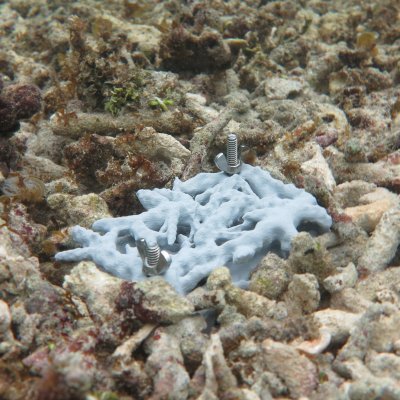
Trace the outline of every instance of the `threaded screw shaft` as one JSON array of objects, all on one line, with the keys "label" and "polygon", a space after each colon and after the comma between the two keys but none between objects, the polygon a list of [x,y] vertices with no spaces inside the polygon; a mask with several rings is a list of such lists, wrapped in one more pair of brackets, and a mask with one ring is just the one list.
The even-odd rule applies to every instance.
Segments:
[{"label": "threaded screw shaft", "polygon": [[161,250],[157,242],[153,242],[153,244],[147,245],[146,239],[142,238],[136,241],[138,252],[142,260],[142,271],[146,276],[150,276],[159,275],[165,272],[169,267],[171,263],[171,257],[165,250],[161,251]]},{"label": "threaded screw shaft", "polygon": [[232,133],[228,135],[227,146],[227,162],[229,167],[234,167],[238,166],[239,163],[238,158],[238,143],[236,135]]},{"label": "threaded screw shaft", "polygon": [[151,267],[156,267],[158,264],[160,256],[160,247],[157,245],[159,244],[152,244],[154,245],[146,246],[146,252],[147,262],[150,268]]}]

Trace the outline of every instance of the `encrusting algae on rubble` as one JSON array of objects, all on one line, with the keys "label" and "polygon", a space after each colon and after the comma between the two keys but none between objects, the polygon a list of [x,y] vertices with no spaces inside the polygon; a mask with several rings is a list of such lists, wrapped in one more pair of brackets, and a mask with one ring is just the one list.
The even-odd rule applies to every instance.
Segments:
[{"label": "encrusting algae on rubble", "polygon": [[[166,1],[56,2],[8,0],[0,3],[0,286],[0,398],[6,400],[261,399],[329,399],[400,398],[400,267],[400,202],[400,105],[399,69],[400,5],[395,0],[360,2],[352,0],[314,1]],[[141,194],[174,194],[174,178],[179,177],[181,186],[202,185],[197,178],[224,177],[224,184],[239,178],[216,172],[214,157],[225,149],[227,134],[235,132],[249,179],[270,173],[270,180],[316,200],[310,209],[326,216],[323,230],[304,223],[285,238],[282,231],[274,231],[275,245],[264,247],[254,239],[259,258],[251,268],[245,256],[238,271],[228,264],[234,254],[245,254],[231,237],[218,246],[226,256],[206,271],[207,263],[193,257],[189,260],[201,273],[183,290],[185,297],[174,289],[182,282],[162,275],[131,282],[111,275],[89,260],[63,264],[54,260],[55,253],[77,251],[70,229],[77,224],[89,230],[95,221],[142,220],[147,213],[140,201]],[[218,219],[225,221],[223,205],[230,202],[225,185],[201,187],[224,199],[203,218],[212,222],[203,233],[205,242],[219,234]],[[198,214],[196,210],[187,214],[175,232],[189,238],[185,223]],[[248,234],[269,218],[283,220],[277,213],[254,219]],[[168,245],[167,225],[156,233],[165,237],[160,249]],[[238,274],[245,272],[246,288],[238,287]],[[253,194],[268,187],[259,182],[251,187]],[[267,215],[266,196],[256,199]],[[225,236],[240,228],[224,226]],[[189,190],[187,205],[196,203]],[[243,211],[249,211],[250,201],[243,201]],[[277,198],[277,206],[292,200]],[[294,210],[284,207],[284,218]],[[173,248],[177,236],[170,234]],[[201,231],[201,221],[193,232]]]}]

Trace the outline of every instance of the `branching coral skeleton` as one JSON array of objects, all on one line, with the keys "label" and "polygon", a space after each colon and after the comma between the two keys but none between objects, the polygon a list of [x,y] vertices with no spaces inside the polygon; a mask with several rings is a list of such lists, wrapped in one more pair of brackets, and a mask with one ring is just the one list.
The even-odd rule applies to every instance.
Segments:
[{"label": "branching coral skeleton", "polygon": [[172,189],[139,190],[137,194],[140,201],[147,211],[139,215],[102,219],[93,223],[93,231],[77,226],[72,229],[73,239],[83,247],[58,253],[55,258],[60,261],[70,261],[91,260],[106,271],[127,280],[141,280],[146,278],[142,271],[142,262],[134,242],[142,238],[149,244],[157,243],[161,248],[170,252],[172,256],[171,266],[164,275],[165,279],[181,293],[188,293],[215,268],[224,265],[230,268],[234,283],[245,286],[257,260],[271,250],[286,256],[290,249],[291,239],[301,230],[307,229],[315,233],[327,231],[331,224],[331,219],[325,210],[319,206],[312,195],[290,184],[285,184],[271,177],[269,173],[259,168],[244,164],[240,173],[230,176],[223,173],[201,173],[183,183],[177,177]]}]

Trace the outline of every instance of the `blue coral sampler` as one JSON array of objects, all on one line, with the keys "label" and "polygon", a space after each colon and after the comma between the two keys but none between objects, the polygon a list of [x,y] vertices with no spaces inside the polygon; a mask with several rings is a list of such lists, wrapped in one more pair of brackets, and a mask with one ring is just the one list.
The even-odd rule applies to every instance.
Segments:
[{"label": "blue coral sampler", "polygon": [[176,178],[172,189],[138,190],[137,195],[146,211],[138,215],[101,219],[95,222],[90,230],[77,226],[72,229],[73,239],[82,247],[55,254],[58,261],[72,261],[91,260],[108,273],[126,280],[136,281],[146,279],[142,269],[142,260],[135,243],[143,238],[149,244],[157,244],[171,255],[171,264],[163,276],[180,293],[187,293],[219,266],[227,266],[231,271],[233,282],[242,287],[246,286],[250,273],[262,256],[271,250],[285,257],[290,252],[291,240],[302,229],[317,234],[329,230],[332,221],[326,210],[318,205],[315,198],[304,190],[272,178],[269,173],[258,167],[243,164],[240,173],[230,175],[223,173],[202,173],[184,182]]}]

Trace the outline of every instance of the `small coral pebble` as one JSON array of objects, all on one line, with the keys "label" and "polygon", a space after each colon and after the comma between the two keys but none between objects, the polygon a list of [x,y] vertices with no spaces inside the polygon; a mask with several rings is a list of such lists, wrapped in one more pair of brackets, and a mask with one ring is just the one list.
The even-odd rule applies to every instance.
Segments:
[{"label": "small coral pebble", "polygon": [[0,99],[0,132],[8,132],[13,131],[16,126],[17,128],[17,122],[15,109],[13,106],[12,102],[8,101],[8,100],[1,96]]},{"label": "small coral pebble", "polygon": [[15,84],[11,85],[4,89],[3,95],[6,99],[12,103],[16,113],[16,117],[19,119],[29,118],[39,111],[40,111],[42,98],[40,90],[37,86],[28,84]]}]

